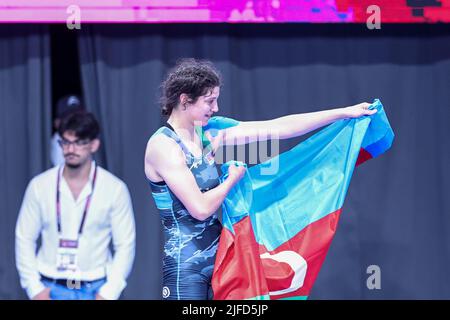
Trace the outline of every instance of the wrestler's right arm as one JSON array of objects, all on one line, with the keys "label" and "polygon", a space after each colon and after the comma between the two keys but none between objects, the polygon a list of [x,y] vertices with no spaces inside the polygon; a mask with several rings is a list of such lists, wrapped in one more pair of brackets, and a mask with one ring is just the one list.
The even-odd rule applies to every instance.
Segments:
[{"label": "wrestler's right arm", "polygon": [[150,139],[147,146],[145,158],[145,171],[148,179],[154,181],[155,174],[168,185],[170,189],[184,205],[190,214],[195,218],[199,220],[204,220],[216,212],[233,186],[242,178],[245,172],[245,167],[230,166],[228,178],[220,185],[206,192],[202,193],[197,184],[194,176],[186,165],[185,157],[181,149],[175,141],[163,135],[159,135]]}]

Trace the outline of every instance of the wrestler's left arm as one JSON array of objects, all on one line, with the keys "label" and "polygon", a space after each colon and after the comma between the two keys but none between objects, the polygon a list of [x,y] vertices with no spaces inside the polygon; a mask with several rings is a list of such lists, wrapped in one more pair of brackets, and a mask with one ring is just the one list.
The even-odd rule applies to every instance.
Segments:
[{"label": "wrestler's left arm", "polygon": [[222,130],[218,136],[214,138],[216,145],[236,145],[271,139],[285,139],[293,137],[297,137],[341,119],[350,118],[355,118],[376,113],[376,109],[370,110],[367,108],[372,104],[364,102],[359,104],[347,107],[333,109],[315,112],[289,115],[265,121],[242,121],[236,126]]}]

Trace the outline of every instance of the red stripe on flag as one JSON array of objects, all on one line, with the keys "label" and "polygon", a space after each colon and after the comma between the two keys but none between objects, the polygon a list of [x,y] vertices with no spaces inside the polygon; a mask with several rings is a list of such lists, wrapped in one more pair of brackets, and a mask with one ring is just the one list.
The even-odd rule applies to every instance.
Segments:
[{"label": "red stripe on flag", "polygon": [[212,280],[212,284],[215,300],[223,300],[227,299],[240,300],[268,294],[268,291],[263,271],[259,257],[259,246],[255,239],[253,230],[249,216],[232,225],[236,234],[234,236],[228,228],[223,228],[221,235],[216,258]]},{"label": "red stripe on flag", "polygon": [[358,166],[368,160],[372,159],[372,155],[367,151],[365,149],[361,148],[357,159],[355,167],[356,166]]},{"label": "red stripe on flag", "polygon": [[293,281],[295,273],[290,264],[274,260],[270,258],[260,259],[262,254],[268,253],[272,256],[279,253],[294,252],[306,260],[307,268],[302,287],[287,293],[270,296],[275,299],[297,296],[308,296],[321,267],[336,230],[341,210],[336,211],[309,225],[293,237],[272,251],[268,251],[265,246],[258,244],[255,239],[253,230],[249,216],[233,225],[235,236],[226,228],[223,229],[217,255],[212,282],[214,293],[214,299],[247,299],[265,295],[269,293],[294,287]]},{"label": "red stripe on flag", "polygon": [[[272,295],[271,299],[277,299],[298,296],[308,296],[316,279],[326,255],[337,228],[341,210],[340,209],[309,225],[292,238],[274,250],[269,252],[272,255],[285,251],[292,251],[296,252],[306,260],[307,264],[307,269],[305,278],[302,287],[295,291],[279,295]],[[281,274],[276,275],[276,270],[270,270],[269,266],[264,258],[263,263],[268,284],[276,283],[277,278],[281,280]],[[294,272],[291,268],[289,274],[284,276],[284,283],[291,282],[294,276]],[[260,246],[260,253],[262,254],[268,250],[263,246]],[[269,291],[275,291],[280,289],[269,285]],[[270,276],[275,273],[276,276]],[[288,284],[285,288],[289,288]]]}]

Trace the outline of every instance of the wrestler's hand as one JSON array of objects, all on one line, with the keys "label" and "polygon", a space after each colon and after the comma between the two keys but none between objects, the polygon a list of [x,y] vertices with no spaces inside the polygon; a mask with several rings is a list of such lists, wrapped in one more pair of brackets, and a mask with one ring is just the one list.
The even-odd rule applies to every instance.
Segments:
[{"label": "wrestler's hand", "polygon": [[51,300],[50,295],[50,288],[46,287],[46,288],[32,298],[32,300]]},{"label": "wrestler's hand", "polygon": [[230,178],[234,185],[235,184],[241,179],[242,179],[245,173],[246,169],[244,166],[237,166],[233,164],[231,164],[228,169],[228,178],[229,180]]},{"label": "wrestler's hand", "polygon": [[358,118],[362,116],[371,115],[375,114],[378,111],[375,109],[369,110],[370,103],[365,102],[363,103],[362,103],[344,108],[343,107],[344,111],[345,118]]}]

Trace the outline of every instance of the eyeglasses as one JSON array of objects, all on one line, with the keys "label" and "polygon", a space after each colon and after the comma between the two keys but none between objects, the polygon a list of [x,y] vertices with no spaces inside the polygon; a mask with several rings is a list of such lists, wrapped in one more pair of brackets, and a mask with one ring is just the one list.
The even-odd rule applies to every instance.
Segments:
[{"label": "eyeglasses", "polygon": [[58,141],[59,145],[63,148],[66,148],[73,144],[73,145],[77,147],[81,147],[85,146],[91,142],[91,140],[89,139],[78,139],[74,141],[70,141],[65,139],[59,139]]}]

